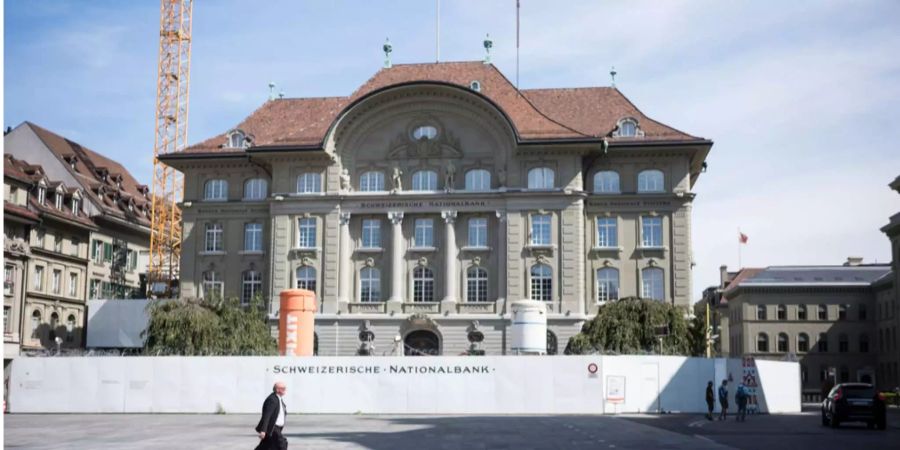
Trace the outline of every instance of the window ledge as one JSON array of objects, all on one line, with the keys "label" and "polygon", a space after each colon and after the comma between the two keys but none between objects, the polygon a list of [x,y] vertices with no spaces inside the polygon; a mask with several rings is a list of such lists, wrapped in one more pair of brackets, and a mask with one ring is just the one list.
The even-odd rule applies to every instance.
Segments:
[{"label": "window ledge", "polygon": [[557,247],[553,244],[528,244],[527,243],[526,248],[530,250],[553,250]]},{"label": "window ledge", "polygon": [[197,255],[204,256],[225,255],[228,253],[225,251],[201,251],[197,253],[199,254]]},{"label": "window ledge", "polygon": [[228,201],[228,199],[227,198],[221,199],[208,199],[204,198],[203,200],[202,198],[202,202],[207,203],[223,203]]},{"label": "window ledge", "polygon": [[598,252],[621,252],[624,250],[623,247],[619,246],[614,247],[612,246],[595,246],[591,248],[591,251]]},{"label": "window ledge", "polygon": [[355,250],[359,253],[380,253],[384,251],[385,250],[381,247],[360,247]]},{"label": "window ledge", "polygon": [[492,250],[492,247],[486,246],[470,246],[466,245],[468,246],[464,246],[460,249],[463,251],[478,252],[488,252]]},{"label": "window ledge", "polygon": [[320,191],[316,191],[318,192],[299,192],[289,193],[288,196],[291,197],[308,197],[319,196],[323,196],[327,193]]},{"label": "window ledge", "polygon": [[264,202],[267,200],[264,196],[263,198],[242,198],[241,201],[244,202]]},{"label": "window ledge", "polygon": [[645,251],[667,251],[669,247],[665,246],[639,246],[635,249]]},{"label": "window ledge", "polygon": [[290,250],[293,252],[301,252],[299,253],[306,252],[317,252],[321,249],[317,247],[292,247]]},{"label": "window ledge", "polygon": [[437,250],[437,248],[433,246],[415,246],[409,248],[408,251],[413,252],[433,252]]},{"label": "window ledge", "polygon": [[238,252],[239,255],[262,255],[265,253],[261,250],[243,250]]}]

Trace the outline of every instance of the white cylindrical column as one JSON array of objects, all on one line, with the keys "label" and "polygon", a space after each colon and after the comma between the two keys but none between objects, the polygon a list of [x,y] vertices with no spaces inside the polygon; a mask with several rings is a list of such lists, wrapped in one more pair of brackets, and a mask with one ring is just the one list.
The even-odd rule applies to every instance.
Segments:
[{"label": "white cylindrical column", "polygon": [[504,313],[507,294],[507,282],[508,278],[507,269],[507,211],[497,211],[496,216],[498,220],[497,231],[498,229],[497,244],[498,251],[496,255],[498,264],[497,286],[498,292],[497,305],[497,311]]},{"label": "white cylindrical column", "polygon": [[445,224],[445,279],[446,287],[443,302],[458,302],[458,297],[457,293],[458,287],[458,272],[456,267],[457,257],[457,246],[455,232],[455,223],[457,216],[457,211],[443,211],[442,214]]},{"label": "white cylindrical column", "polygon": [[339,308],[342,309],[350,302],[353,297],[351,277],[352,268],[351,259],[351,238],[349,228],[349,224],[351,216],[350,212],[341,212],[339,220],[340,225],[339,248],[339,284],[338,288],[339,296]]},{"label": "white cylindrical column", "polygon": [[404,212],[389,212],[388,217],[392,226],[392,256],[392,260],[391,269],[392,273],[391,280],[391,295],[388,301],[402,303],[404,299],[403,290],[404,278],[405,270],[403,266],[403,245],[402,222],[404,216]]}]

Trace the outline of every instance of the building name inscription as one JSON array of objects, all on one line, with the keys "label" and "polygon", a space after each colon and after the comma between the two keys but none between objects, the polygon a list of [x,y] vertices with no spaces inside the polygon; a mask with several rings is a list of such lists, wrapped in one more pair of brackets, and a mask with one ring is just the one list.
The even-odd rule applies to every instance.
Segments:
[{"label": "building name inscription", "polygon": [[390,201],[362,202],[358,205],[360,209],[382,209],[399,208],[406,209],[460,207],[487,207],[489,202],[485,200],[424,200],[420,201]]},{"label": "building name inscription", "polygon": [[435,366],[393,364],[385,366],[375,365],[274,365],[272,371],[276,374],[306,374],[310,375],[325,374],[489,374],[495,370],[488,365],[457,365]]}]

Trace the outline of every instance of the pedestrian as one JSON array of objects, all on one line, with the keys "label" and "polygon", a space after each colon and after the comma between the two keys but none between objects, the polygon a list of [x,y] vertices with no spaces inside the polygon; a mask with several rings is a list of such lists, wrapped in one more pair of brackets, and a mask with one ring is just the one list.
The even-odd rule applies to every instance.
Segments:
[{"label": "pedestrian", "polygon": [[282,432],[285,422],[287,412],[283,397],[286,391],[286,385],[282,382],[276,382],[273,387],[273,391],[265,400],[263,404],[261,418],[256,428],[260,441],[255,450],[287,450],[288,443]]},{"label": "pedestrian", "polygon": [[705,398],[708,408],[708,412],[706,416],[708,420],[713,421],[713,413],[715,404],[715,400],[714,387],[713,381],[708,381],[706,389]]},{"label": "pedestrian", "polygon": [[718,390],[719,404],[720,402],[721,410],[719,417],[719,420],[727,420],[728,398],[727,379],[723,380]]},{"label": "pedestrian", "polygon": [[736,391],[735,398],[737,405],[737,416],[736,420],[742,422],[746,420],[746,415],[748,399],[748,394],[744,385],[740,384]]}]

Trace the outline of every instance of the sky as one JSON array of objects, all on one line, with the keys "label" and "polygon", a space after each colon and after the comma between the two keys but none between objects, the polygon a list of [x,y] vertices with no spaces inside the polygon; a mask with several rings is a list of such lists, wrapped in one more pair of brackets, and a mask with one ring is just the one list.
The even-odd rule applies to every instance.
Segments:
[{"label": "sky", "polygon": [[[738,228],[750,238],[740,255],[743,267],[794,264],[842,264],[848,256],[863,256],[866,262],[890,262],[889,241],[879,230],[900,207],[900,196],[886,187],[900,172],[900,96],[900,2],[890,0],[800,1],[551,1],[521,0],[520,84],[522,88],[608,86],[610,66],[617,68],[616,86],[648,116],[686,132],[714,140],[707,171],[696,182],[693,212],[694,298],[706,287],[718,283],[718,266],[738,267]],[[358,1],[196,0],[193,13],[189,142],[198,142],[233,127],[267,99],[270,81],[289,98],[349,95],[383,65],[383,40],[390,37],[395,64],[435,61],[435,2],[426,0]],[[4,5],[4,127],[31,121],[122,162],[141,182],[150,183],[158,49],[159,1],[112,1],[5,0]],[[491,33],[493,63],[513,81],[516,76],[516,13],[514,0],[442,0],[440,60],[481,60],[485,33]]]}]

